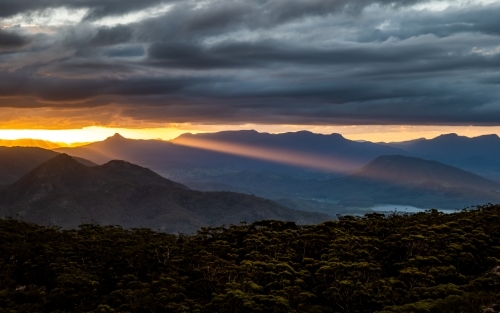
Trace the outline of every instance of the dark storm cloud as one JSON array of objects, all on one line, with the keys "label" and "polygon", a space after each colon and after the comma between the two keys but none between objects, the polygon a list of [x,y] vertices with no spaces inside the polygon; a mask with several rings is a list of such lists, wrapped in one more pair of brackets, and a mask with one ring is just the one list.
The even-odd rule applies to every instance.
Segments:
[{"label": "dark storm cloud", "polygon": [[103,27],[98,29],[96,34],[90,41],[90,45],[97,46],[101,46],[114,45],[128,42],[132,37],[132,30],[126,26],[120,25],[113,27]]},{"label": "dark storm cloud", "polygon": [[416,59],[441,59],[448,50],[444,47],[439,47],[422,44],[417,45],[401,45],[395,49],[394,45],[389,44],[381,46],[367,45],[354,45],[333,48],[307,47],[277,40],[267,40],[259,42],[240,42],[236,41],[224,42],[205,48],[198,43],[155,43],[150,46],[149,55],[151,59],[164,61],[165,66],[203,69],[208,68],[260,66],[264,67],[272,63],[310,64],[327,65],[354,63],[358,64],[380,62],[386,63],[403,62],[410,62]]},{"label": "dark storm cloud", "polygon": [[[8,74],[2,73],[0,76],[0,94],[5,97],[33,96],[41,100],[39,103],[33,103],[33,107],[39,107],[44,105],[40,104],[47,101],[54,102],[60,102],[64,106],[66,102],[73,102],[92,98],[102,95],[136,96],[163,95],[173,94],[179,91],[186,86],[192,86],[201,81],[201,78],[162,77],[161,78],[147,77],[134,77],[127,79],[122,79],[114,77],[103,77],[99,78],[93,77],[91,79],[81,78],[67,78],[39,76],[34,73],[34,68],[27,68]],[[102,64],[82,64],[79,66],[70,66],[67,70],[73,72],[83,68],[87,71],[95,71],[104,67]],[[110,71],[119,69],[124,70],[123,68],[107,66],[104,71]],[[92,106],[91,102],[80,102],[81,107]]]},{"label": "dark storm cloud", "polygon": [[21,47],[27,44],[29,41],[28,39],[24,37],[14,33],[10,33],[2,30],[0,28],[0,49],[5,48],[12,48]]},{"label": "dark storm cloud", "polygon": [[[182,2],[178,0],[35,0],[4,0],[0,2],[0,17],[8,17],[16,14],[32,12],[38,10],[63,7],[70,8],[89,8],[86,19],[92,20],[111,15],[114,16],[123,14],[165,3]],[[426,0],[358,0],[354,1],[346,0],[311,0],[307,1],[299,0],[248,0],[254,5],[261,8],[263,12],[270,13],[266,17],[276,21],[281,21],[306,15],[321,15],[340,10],[358,11],[372,4],[378,4],[395,7],[401,7],[411,5],[420,2],[426,2]],[[216,8],[216,10],[209,10],[210,13],[204,17],[198,14],[198,21],[192,26],[206,26],[228,18],[232,14],[237,18],[246,13],[236,8],[246,7],[239,1],[213,1],[206,6]],[[188,0],[183,2],[192,2]]]},{"label": "dark storm cloud", "polygon": [[360,32],[359,40],[363,42],[376,41],[374,40],[384,41],[391,37],[404,39],[420,35],[431,34],[435,35],[439,37],[444,37],[459,33],[474,33],[494,35],[496,36],[500,35],[500,20],[498,17],[500,13],[500,5],[490,7],[479,6],[465,10],[460,10],[429,13],[430,12],[408,14],[399,20],[392,20],[393,26],[383,30],[368,27],[363,31]]},{"label": "dark storm cloud", "polygon": [[110,49],[105,52],[105,55],[109,57],[139,57],[145,55],[145,51],[143,46],[139,45],[132,45],[130,46],[115,48]]},{"label": "dark storm cloud", "polygon": [[[32,1],[0,2],[0,17],[50,7],[89,8],[87,15],[78,24],[47,27],[43,34],[28,34],[29,30],[0,31],[0,49],[3,36],[11,36],[13,51],[0,56],[0,107],[27,107],[88,108],[118,106],[123,117],[144,122],[240,123],[383,124],[500,124],[500,21],[500,4],[453,6],[436,10],[416,8],[412,5],[426,1],[344,0],[239,0],[175,1],[41,1],[44,6]],[[131,22],[103,22],[102,17],[135,12],[161,3],[170,3],[171,7],[163,13]]]}]

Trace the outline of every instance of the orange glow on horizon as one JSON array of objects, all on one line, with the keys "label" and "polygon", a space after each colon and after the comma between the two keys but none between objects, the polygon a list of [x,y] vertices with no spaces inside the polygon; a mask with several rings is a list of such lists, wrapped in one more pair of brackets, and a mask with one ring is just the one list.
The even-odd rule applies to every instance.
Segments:
[{"label": "orange glow on horizon", "polygon": [[127,138],[134,139],[155,139],[170,140],[186,132],[190,132],[197,133],[193,130],[185,130],[170,128],[145,128],[141,129],[125,128],[113,128],[92,126],[79,129],[63,129],[59,130],[47,129],[0,129],[0,139],[6,140],[33,139],[48,141],[56,143],[63,143],[70,146],[75,143],[89,143],[103,140],[118,133]]},{"label": "orange glow on horizon", "polygon": [[323,134],[340,133],[346,138],[352,140],[363,140],[375,142],[381,142],[402,141],[423,138],[431,139],[442,134],[453,133],[464,136],[473,137],[488,134],[500,134],[500,126],[483,127],[477,126],[423,126],[401,125],[353,125],[349,126],[335,125],[330,126],[314,125],[262,125],[254,124],[232,125],[199,125],[184,123],[186,124],[169,124],[165,127],[137,128],[126,128],[95,126],[86,127],[75,129],[0,129],[0,139],[8,140],[27,139],[35,139],[59,143],[65,146],[82,143],[101,141],[117,133],[127,138],[134,139],[152,139],[171,140],[184,133],[196,133],[215,132],[227,130],[243,130],[254,129],[260,132],[276,133],[293,132],[304,130]]}]

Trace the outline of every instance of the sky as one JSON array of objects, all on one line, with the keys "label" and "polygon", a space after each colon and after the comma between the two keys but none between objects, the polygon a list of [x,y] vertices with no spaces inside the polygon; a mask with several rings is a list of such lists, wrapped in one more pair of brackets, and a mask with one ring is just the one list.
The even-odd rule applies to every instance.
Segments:
[{"label": "sky", "polygon": [[453,132],[470,136],[500,132],[500,1],[484,0],[430,1],[408,0],[134,0],[0,0],[0,138],[9,139],[30,137],[65,142],[101,140],[117,131],[131,138],[153,138],[170,139],[184,132],[200,132],[233,129],[253,129],[269,132],[308,130],[321,133],[339,132],[351,140],[396,141]]}]

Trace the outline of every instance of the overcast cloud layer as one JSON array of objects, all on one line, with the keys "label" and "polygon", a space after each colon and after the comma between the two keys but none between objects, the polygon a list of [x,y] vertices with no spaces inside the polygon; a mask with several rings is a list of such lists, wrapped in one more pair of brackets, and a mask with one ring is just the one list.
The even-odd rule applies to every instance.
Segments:
[{"label": "overcast cloud layer", "polygon": [[0,0],[0,112],[0,123],[11,125],[16,118],[29,128],[39,126],[41,117],[77,121],[83,126],[94,123],[117,126],[149,125],[167,123],[366,124],[452,124],[500,125],[500,1],[434,2],[414,0],[208,0],[204,1],[114,0]]}]

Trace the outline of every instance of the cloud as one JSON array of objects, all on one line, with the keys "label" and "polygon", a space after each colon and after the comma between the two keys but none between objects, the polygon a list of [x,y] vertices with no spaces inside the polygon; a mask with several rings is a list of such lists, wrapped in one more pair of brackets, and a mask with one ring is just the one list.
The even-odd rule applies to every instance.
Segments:
[{"label": "cloud", "polygon": [[92,20],[111,15],[114,16],[147,8],[161,3],[170,2],[166,0],[126,0],[122,1],[110,0],[39,0],[35,1],[29,0],[4,0],[0,2],[0,17],[7,17],[19,14],[29,14],[35,11],[44,9],[65,7],[71,9],[77,9],[84,8],[89,9],[85,19]]},{"label": "cloud", "polygon": [[132,37],[132,30],[126,26],[120,25],[113,27],[102,27],[98,29],[96,34],[90,41],[90,45],[95,46],[102,46],[115,45],[128,42]]},{"label": "cloud", "polygon": [[[113,114],[98,122],[117,126],[118,121],[134,121],[140,124],[179,123],[237,124],[242,123],[291,124],[453,124],[496,125],[500,122],[500,111],[495,109],[500,95],[500,32],[500,4],[448,3],[447,7],[436,9],[427,1],[268,0],[146,1],[9,1],[0,3],[0,16],[26,14],[46,7],[87,8],[86,15],[81,21],[68,25],[35,25],[27,20],[22,27],[0,20],[0,84],[0,107],[11,110],[57,110],[57,116],[69,116],[83,111],[112,109]],[[167,3],[168,8],[150,17],[124,21],[120,17]],[[99,19],[114,15],[116,22],[103,25]]]},{"label": "cloud", "polygon": [[0,49],[5,48],[17,48],[25,46],[29,41],[28,39],[24,37],[14,33],[4,31],[0,29]]}]

